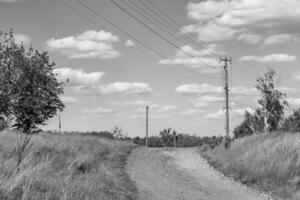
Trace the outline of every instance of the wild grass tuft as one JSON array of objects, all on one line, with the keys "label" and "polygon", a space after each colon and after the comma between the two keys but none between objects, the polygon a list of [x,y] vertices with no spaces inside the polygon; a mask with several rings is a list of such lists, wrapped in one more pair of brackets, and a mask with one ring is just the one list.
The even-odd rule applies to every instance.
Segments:
[{"label": "wild grass tuft", "polygon": [[288,199],[292,199],[299,200],[300,196],[300,134],[278,133],[273,133],[251,136],[236,140],[232,143],[230,149],[225,150],[223,146],[221,145],[212,150],[209,150],[204,153],[215,167],[227,175],[246,184],[257,188],[264,191],[270,192],[278,196]]},{"label": "wild grass tuft", "polygon": [[20,199],[25,200],[82,200],[86,199],[91,200],[97,199],[106,200],[119,200],[136,199],[136,189],[124,171],[124,167],[127,155],[135,146],[131,143],[88,136],[73,135],[69,134],[65,135],[55,135],[43,133],[32,137],[31,141],[33,145],[25,154],[24,158],[18,170],[16,170],[17,158],[16,146],[19,139],[19,135],[6,131],[0,133],[0,200],[16,200]]}]

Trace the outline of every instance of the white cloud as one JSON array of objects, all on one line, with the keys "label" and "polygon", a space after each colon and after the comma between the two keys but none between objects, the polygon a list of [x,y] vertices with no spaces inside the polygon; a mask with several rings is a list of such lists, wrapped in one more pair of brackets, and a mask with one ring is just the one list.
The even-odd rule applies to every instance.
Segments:
[{"label": "white cloud", "polygon": [[187,16],[191,19],[196,21],[198,23],[187,26],[182,29],[186,32],[193,32],[198,33],[199,39],[209,42],[236,38],[237,34],[246,33],[258,32],[262,34],[267,34],[270,32],[276,33],[277,30],[283,30],[277,27],[284,27],[288,32],[295,31],[295,27],[300,18],[300,2],[297,0],[271,0],[267,1],[255,0],[230,0],[232,1],[224,0],[217,1],[211,0],[205,0],[198,3],[189,3],[187,6]]},{"label": "white cloud", "polygon": [[230,93],[235,94],[242,94],[249,95],[256,94],[257,92],[256,88],[252,87],[254,88],[237,87],[233,87],[230,89]]},{"label": "white cloud", "polygon": [[85,110],[86,112],[94,114],[114,114],[115,112],[115,110],[109,108],[97,107],[98,108],[89,109]]},{"label": "white cloud", "polygon": [[[253,109],[251,108],[240,108],[238,109],[233,109],[229,111],[230,116],[233,117],[240,117],[244,115],[245,111],[247,111],[251,113],[253,113]],[[211,113],[206,115],[205,118],[212,119],[221,119],[225,118],[225,110],[220,110],[214,113]]]},{"label": "white cloud", "polygon": [[119,51],[114,50],[112,44],[118,42],[119,38],[115,36],[108,32],[101,30],[102,31],[89,30],[79,35],[66,37],[65,38],[57,39],[52,38],[46,42],[50,50],[54,51],[58,51],[63,54],[68,56],[71,58],[100,58],[105,59],[114,58],[120,55]]},{"label": "white cloud", "polygon": [[100,81],[104,74],[104,72],[93,72],[89,73],[85,72],[80,69],[62,68],[61,68],[54,69],[53,73],[57,74],[57,79],[62,82],[66,82],[68,80],[67,86],[75,86],[88,85],[92,85],[96,84]]},{"label": "white cloud", "polygon": [[[171,116],[167,114],[162,114],[150,113],[149,116],[150,119],[158,120],[162,120],[170,118]],[[145,119],[146,115],[145,117],[145,114],[134,114],[129,117],[132,119]]]},{"label": "white cloud", "polygon": [[141,95],[151,93],[152,89],[147,83],[133,82],[114,82],[116,83],[112,83],[105,85],[93,85],[82,87],[80,87],[76,88],[77,92],[82,93],[101,94],[101,95],[118,94],[122,94],[127,95],[134,94]]},{"label": "white cloud", "polygon": [[245,42],[251,44],[255,44],[259,43],[262,39],[262,36],[255,34],[247,33],[243,33],[237,37],[237,39]]},{"label": "white cloud", "polygon": [[300,98],[288,98],[287,100],[290,105],[294,107],[299,107],[300,105]]},{"label": "white cloud", "polygon": [[14,34],[14,38],[16,43],[18,44],[22,44],[23,43],[24,45],[28,45],[31,41],[30,37],[26,35],[22,34]]},{"label": "white cloud", "polygon": [[178,109],[177,108],[177,107],[173,105],[166,105],[161,107],[160,107],[155,110],[155,112],[160,113],[168,112],[172,112]]},{"label": "white cloud", "polygon": [[264,43],[267,45],[279,44],[288,42],[293,41],[297,41],[298,39],[295,35],[291,34],[277,34],[270,36],[266,38]]},{"label": "white cloud", "polygon": [[199,107],[199,103],[208,103],[217,102],[221,102],[225,100],[225,98],[223,97],[217,96],[205,95],[203,96],[202,96],[198,98],[197,99],[197,104],[195,106],[196,108],[198,104],[198,108]]},{"label": "white cloud", "polygon": [[296,56],[292,55],[282,54],[270,54],[272,55],[262,56],[264,57],[258,56],[252,56],[254,55],[241,57],[238,59],[241,61],[255,61],[264,63],[269,62],[294,62],[296,60]]},{"label": "white cloud", "polygon": [[300,70],[294,74],[293,77],[294,80],[299,81],[300,79]]},{"label": "white cloud", "polygon": [[224,40],[228,39],[232,39],[237,33],[241,33],[241,31],[236,30],[230,27],[221,25],[212,21],[209,21],[211,22],[200,24],[202,25],[190,25],[182,28],[182,32],[185,33],[197,33],[198,35],[199,40],[207,42],[212,42]]},{"label": "white cloud", "polygon": [[286,87],[282,86],[284,87],[279,87],[278,89],[283,92],[287,93],[288,92],[295,93],[293,92],[297,92],[300,90],[296,88]]},{"label": "white cloud", "polygon": [[206,47],[208,48],[200,49],[196,49],[189,45],[185,45],[180,48],[182,50],[177,50],[174,57],[169,59],[161,60],[159,62],[160,64],[177,65],[184,65],[188,66],[192,68],[200,68],[202,73],[214,73],[218,71],[217,67],[221,67],[219,61],[215,58],[214,54],[223,54],[225,53],[222,49],[220,45],[215,44],[211,44]]},{"label": "white cloud", "polygon": [[223,88],[218,86],[213,86],[209,84],[200,84],[202,85],[196,84],[184,84],[186,85],[181,85],[176,88],[175,91],[178,93],[185,95],[196,95],[212,93],[221,93],[223,92]]},{"label": "white cloud", "polygon": [[122,106],[146,106],[150,104],[150,103],[149,101],[137,100],[136,101],[132,101],[122,102],[117,103],[117,105]]},{"label": "white cloud", "polygon": [[61,99],[63,102],[63,103],[68,104],[78,104],[79,102],[79,100],[73,97],[66,96],[62,96]]},{"label": "white cloud", "polygon": [[127,40],[125,44],[125,46],[130,47],[135,46],[135,43],[131,40]]},{"label": "white cloud", "polygon": [[0,2],[9,2],[7,3],[22,1],[20,0],[0,0]]},{"label": "white cloud", "polygon": [[134,83],[122,82],[115,82],[117,83],[112,83],[104,86],[100,86],[99,88],[99,92],[102,94],[113,94],[118,93],[135,94],[142,94],[151,92],[152,89],[151,88],[148,84],[144,83],[132,82]]},{"label": "white cloud", "polygon": [[188,116],[195,115],[205,112],[202,110],[191,108],[189,109],[188,109],[184,111],[180,112],[180,114]]}]

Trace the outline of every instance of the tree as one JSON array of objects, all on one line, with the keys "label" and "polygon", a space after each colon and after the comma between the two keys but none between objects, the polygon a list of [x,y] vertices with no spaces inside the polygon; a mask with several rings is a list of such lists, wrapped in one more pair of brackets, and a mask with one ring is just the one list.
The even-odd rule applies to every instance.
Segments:
[{"label": "tree", "polygon": [[41,53],[32,48],[25,50],[24,46],[15,43],[12,29],[9,33],[0,33],[3,38],[3,43],[0,44],[0,54],[1,72],[0,70],[1,83],[0,94],[3,98],[0,103],[0,115],[12,120],[14,128],[28,134],[39,125],[44,125],[46,121],[56,115],[57,111],[62,111],[64,107],[59,95],[63,94],[63,83],[58,82],[53,71],[55,64],[49,62],[49,57],[46,52]]},{"label": "tree", "polygon": [[256,87],[262,97],[258,102],[258,106],[253,113],[253,114],[247,111],[245,113],[243,122],[238,126],[234,130],[234,137],[237,138],[243,137],[249,135],[271,131],[275,131],[279,128],[280,124],[283,120],[284,116],[284,108],[288,105],[285,99],[286,95],[278,90],[275,86],[275,76],[276,74],[274,70],[270,69],[264,76],[257,79]]},{"label": "tree", "polygon": [[263,98],[258,101],[259,106],[258,111],[259,109],[259,114],[261,114],[261,116],[257,116],[263,119],[264,125],[264,132],[267,132],[276,131],[278,128],[283,119],[284,115],[284,109],[288,104],[286,100],[285,101],[286,95],[286,94],[279,91],[275,86],[275,77],[276,73],[273,69],[269,69],[269,70],[264,76],[257,79],[256,87],[257,89],[260,93],[262,97]]},{"label": "tree", "polygon": [[293,132],[300,132],[300,109],[296,110],[288,117],[288,118],[284,120],[284,122],[282,126],[282,130],[284,131]]},{"label": "tree", "polygon": [[31,48],[25,51],[23,44],[17,44],[14,39],[14,34],[11,29],[8,33],[0,32],[0,37],[3,37],[0,41],[0,117],[6,121],[12,122],[14,128],[21,132],[20,139],[17,146],[17,168],[18,168],[24,156],[24,152],[31,146],[30,141],[30,136],[34,129],[36,129],[38,125],[44,125],[48,119],[56,115],[57,111],[63,111],[64,105],[59,97],[63,92],[63,83],[58,82],[53,71],[55,64],[50,62],[46,52],[41,53]]}]

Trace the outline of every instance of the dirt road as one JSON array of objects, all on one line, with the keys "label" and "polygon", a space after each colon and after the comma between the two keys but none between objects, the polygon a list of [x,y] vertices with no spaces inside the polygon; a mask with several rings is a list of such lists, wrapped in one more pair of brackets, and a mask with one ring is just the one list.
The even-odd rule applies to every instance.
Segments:
[{"label": "dirt road", "polygon": [[210,167],[204,159],[197,153],[197,149],[193,148],[183,149],[171,149],[160,148],[153,149],[137,148],[129,157],[127,166],[127,170],[132,179],[136,184],[139,191],[139,199],[144,200],[271,200],[271,198],[266,195],[261,194],[248,188],[225,177]]}]

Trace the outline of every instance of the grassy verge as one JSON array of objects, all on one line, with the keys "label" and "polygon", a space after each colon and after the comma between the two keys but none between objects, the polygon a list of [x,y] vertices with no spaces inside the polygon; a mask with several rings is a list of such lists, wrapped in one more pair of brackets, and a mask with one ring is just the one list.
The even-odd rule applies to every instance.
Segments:
[{"label": "grassy verge", "polygon": [[291,199],[298,200],[300,199],[300,134],[278,133],[271,133],[269,134],[258,135],[242,138],[233,142],[230,149],[227,150],[221,145],[212,150],[201,151],[203,155],[207,157],[210,163],[217,169],[221,171],[228,176],[247,185],[262,191],[270,193],[278,197],[291,200]]},{"label": "grassy verge", "polygon": [[124,167],[126,163],[126,157],[135,146],[131,143],[105,139],[90,136],[54,135],[43,133],[39,135],[33,136],[31,141],[33,145],[27,152],[19,170],[16,170],[16,146],[20,136],[14,133],[8,132],[0,132],[0,200],[16,200],[20,199],[25,200],[82,200],[86,199],[91,200],[97,199],[106,200],[128,200],[137,198],[137,190],[124,171]]}]

